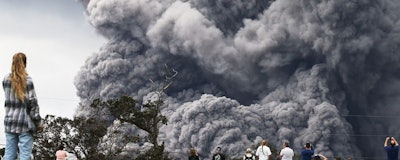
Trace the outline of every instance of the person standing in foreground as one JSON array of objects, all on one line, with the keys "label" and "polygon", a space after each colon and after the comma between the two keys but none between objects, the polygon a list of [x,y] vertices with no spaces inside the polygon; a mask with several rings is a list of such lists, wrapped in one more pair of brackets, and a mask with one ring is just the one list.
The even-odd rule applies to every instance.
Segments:
[{"label": "person standing in foreground", "polygon": [[314,153],[314,150],[311,144],[310,143],[306,143],[305,147],[303,148],[301,152],[302,158],[302,160],[311,160]]},{"label": "person standing in foreground", "polygon": [[[398,160],[399,145],[395,138],[393,137],[386,137],[386,139],[384,145],[384,149],[386,150],[387,154],[387,160]],[[390,143],[390,146],[388,146],[388,143]]]},{"label": "person standing in foreground", "polygon": [[225,156],[222,154],[221,147],[217,147],[216,151],[217,152],[213,155],[212,160],[225,160]]},{"label": "person standing in foreground", "polygon": [[267,140],[263,140],[260,146],[257,148],[256,155],[257,156],[259,160],[268,160],[271,156],[272,153],[271,152],[270,148],[267,146],[268,144]]},{"label": "person standing in foreground", "polygon": [[32,80],[28,75],[25,69],[26,67],[26,58],[25,54],[21,53],[16,53],[13,57],[11,69],[11,73],[6,75],[3,80],[3,87],[5,94],[5,114],[4,121],[6,141],[5,155],[4,158],[6,160],[14,160],[17,156],[17,151],[19,146],[20,160],[29,160],[32,153],[33,142],[33,138],[32,131],[36,130],[34,123],[29,116],[27,112],[28,103],[37,106],[37,100]]},{"label": "person standing in foreground", "polygon": [[292,160],[294,155],[294,151],[290,148],[289,147],[289,142],[284,142],[283,147],[284,147],[280,152],[280,154],[281,160]]}]

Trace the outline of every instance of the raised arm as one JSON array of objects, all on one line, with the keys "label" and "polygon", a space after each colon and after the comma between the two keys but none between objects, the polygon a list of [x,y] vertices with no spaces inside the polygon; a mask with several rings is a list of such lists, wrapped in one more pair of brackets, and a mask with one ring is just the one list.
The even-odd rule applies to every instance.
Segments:
[{"label": "raised arm", "polygon": [[386,147],[389,139],[391,138],[387,137],[386,138],[386,139],[384,143],[384,147]]},{"label": "raised arm", "polygon": [[320,156],[322,160],[327,160],[327,159],[324,155],[320,154],[318,155]]},{"label": "raised arm", "polygon": [[395,146],[398,146],[399,145],[397,141],[394,137],[391,137],[395,143]]}]

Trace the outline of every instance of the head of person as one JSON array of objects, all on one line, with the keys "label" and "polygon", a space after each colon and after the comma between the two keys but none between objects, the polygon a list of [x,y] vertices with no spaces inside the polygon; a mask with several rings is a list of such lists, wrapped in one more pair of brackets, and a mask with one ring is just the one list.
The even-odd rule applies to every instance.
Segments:
[{"label": "head of person", "polygon": [[283,145],[285,147],[289,147],[289,142],[284,142]]},{"label": "head of person", "polygon": [[190,156],[194,156],[197,155],[196,152],[196,151],[194,148],[190,148],[189,153]]},{"label": "head of person", "polygon": [[12,62],[11,71],[11,75],[12,87],[17,97],[20,101],[24,101],[25,100],[26,82],[26,78],[28,74],[27,75],[26,68],[26,57],[24,53],[19,52],[19,53],[14,54]]},{"label": "head of person", "polygon": [[389,143],[391,146],[395,146],[395,141],[391,136],[389,139]]},{"label": "head of person", "polygon": [[267,140],[262,140],[261,145],[265,146],[269,145],[268,144]]},{"label": "head of person", "polygon": [[311,148],[311,145],[308,141],[305,146],[307,148]]},{"label": "head of person", "polygon": [[221,149],[222,151],[221,147],[217,147],[216,149],[216,153],[221,153]]},{"label": "head of person", "polygon": [[246,154],[251,154],[252,150],[249,148],[246,149]]}]

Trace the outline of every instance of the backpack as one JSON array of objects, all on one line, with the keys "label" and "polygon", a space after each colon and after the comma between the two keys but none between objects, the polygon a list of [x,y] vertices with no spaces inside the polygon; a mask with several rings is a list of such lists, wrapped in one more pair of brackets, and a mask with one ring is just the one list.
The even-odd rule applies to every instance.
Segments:
[{"label": "backpack", "polygon": [[245,160],[253,160],[254,156],[252,153],[251,157],[247,157],[245,154],[244,158],[245,156]]}]

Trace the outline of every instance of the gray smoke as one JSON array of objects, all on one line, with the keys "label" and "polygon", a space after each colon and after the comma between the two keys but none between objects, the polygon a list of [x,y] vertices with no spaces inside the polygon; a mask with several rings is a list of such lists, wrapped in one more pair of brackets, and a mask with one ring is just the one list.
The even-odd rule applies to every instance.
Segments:
[{"label": "gray smoke", "polygon": [[[396,105],[400,100],[399,54],[400,44],[400,1],[396,0],[321,0],[188,0],[184,1],[174,0],[82,0],[89,22],[110,41],[88,59],[76,77],[75,84],[83,105],[76,112],[76,116],[96,116],[87,105],[95,98],[105,99],[128,95],[140,100],[146,99],[152,96],[152,85],[149,79],[160,84],[163,80],[163,68],[165,63],[179,72],[178,76],[167,92],[167,99],[163,112],[169,119],[168,125],[161,128],[160,139],[175,158],[186,154],[190,147],[196,147],[202,158],[209,159],[217,146],[221,146],[226,154],[233,157],[242,155],[246,148],[258,145],[263,138],[268,140],[279,149],[284,140],[289,140],[297,154],[305,142],[312,142],[316,147],[316,152],[331,157],[384,157],[384,151],[380,149],[386,135],[395,136],[399,134],[398,127],[400,123],[395,117],[400,111]],[[133,150],[140,150],[147,147],[134,144]]]}]

